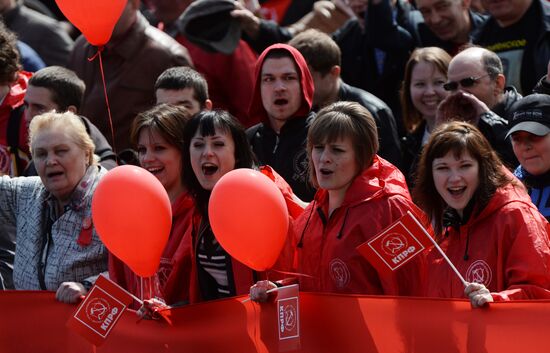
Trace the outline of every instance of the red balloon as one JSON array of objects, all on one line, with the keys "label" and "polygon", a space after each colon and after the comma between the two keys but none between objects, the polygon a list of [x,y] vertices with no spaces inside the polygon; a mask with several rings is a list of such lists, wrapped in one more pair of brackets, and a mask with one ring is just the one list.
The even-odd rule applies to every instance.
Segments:
[{"label": "red balloon", "polygon": [[92,200],[92,216],[94,224],[100,238],[108,249],[132,269],[138,276],[149,277],[156,273],[170,232],[172,219],[170,200],[163,186],[156,177],[144,169],[136,166],[127,165],[114,168],[103,177],[95,190]]},{"label": "red balloon", "polygon": [[56,0],[57,5],[68,20],[77,27],[91,44],[97,46],[103,46],[108,42],[112,34],[115,25],[120,17],[127,2],[126,0]]},{"label": "red balloon", "polygon": [[235,169],[222,177],[216,184],[212,191],[209,202],[209,219],[213,232],[223,248],[234,258],[251,268],[262,272],[272,267],[276,261],[284,245],[289,225],[288,212],[283,195],[274,182],[260,172],[250,169]]}]

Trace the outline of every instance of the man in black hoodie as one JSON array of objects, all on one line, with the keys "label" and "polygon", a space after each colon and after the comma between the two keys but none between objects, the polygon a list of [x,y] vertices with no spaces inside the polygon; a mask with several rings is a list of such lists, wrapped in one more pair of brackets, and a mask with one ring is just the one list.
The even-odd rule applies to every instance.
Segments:
[{"label": "man in black hoodie", "polygon": [[260,165],[269,165],[285,179],[298,197],[305,201],[311,201],[316,190],[308,183],[308,165],[306,149],[306,143],[309,126],[314,114],[310,112],[312,104],[314,89],[313,81],[304,58],[295,48],[285,44],[276,44],[267,48],[258,59],[255,71],[255,83],[253,96],[249,111],[249,116],[262,122],[246,130],[248,137]]}]

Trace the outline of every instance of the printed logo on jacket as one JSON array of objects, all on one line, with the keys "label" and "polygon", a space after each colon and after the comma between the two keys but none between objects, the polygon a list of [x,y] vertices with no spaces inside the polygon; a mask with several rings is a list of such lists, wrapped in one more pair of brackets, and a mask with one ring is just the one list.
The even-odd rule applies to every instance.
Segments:
[{"label": "printed logo on jacket", "polygon": [[492,272],[490,267],[485,261],[481,260],[477,260],[470,265],[467,271],[466,276],[466,281],[471,282],[479,283],[489,287],[492,279]]},{"label": "printed logo on jacket", "polygon": [[331,261],[329,265],[329,273],[332,280],[335,285],[338,289],[342,289],[346,288],[350,281],[350,272],[345,262],[340,259],[336,258]]}]

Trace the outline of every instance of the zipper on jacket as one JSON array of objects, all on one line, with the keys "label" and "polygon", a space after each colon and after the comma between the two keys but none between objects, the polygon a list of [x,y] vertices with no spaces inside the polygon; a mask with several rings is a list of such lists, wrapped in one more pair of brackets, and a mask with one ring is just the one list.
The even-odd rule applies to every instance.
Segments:
[{"label": "zipper on jacket", "polygon": [[313,204],[310,212],[303,230],[301,234],[300,239],[294,250],[294,252],[292,262],[292,267],[294,271],[298,271],[298,249],[304,248],[303,247],[303,241],[305,233],[314,210],[315,210],[315,200],[312,200]]},{"label": "zipper on jacket", "polygon": [[305,226],[301,234],[300,239],[297,245],[297,248],[302,248],[303,246],[303,241],[305,233],[309,224],[309,222],[313,213],[313,212],[315,209],[315,200],[313,200],[313,204],[309,215],[306,222]]},{"label": "zipper on jacket", "polygon": [[337,239],[341,239],[343,235],[343,232],[346,222],[349,212],[350,209],[349,206],[346,210],[343,221],[342,225],[337,236]]},{"label": "zipper on jacket", "polygon": [[273,149],[272,154],[275,154],[277,150],[280,140],[279,135],[277,134],[275,135],[276,139],[275,144]]},{"label": "zipper on jacket", "polygon": [[469,246],[470,236],[469,227],[465,227],[466,233],[466,242],[464,255],[463,257],[464,261],[470,260],[469,259],[469,253],[468,255],[469,250]]},{"label": "zipper on jacket", "polygon": [[327,219],[324,213],[323,212],[322,207],[318,207],[317,210],[317,212],[322,222],[324,227],[326,227],[327,223]]}]

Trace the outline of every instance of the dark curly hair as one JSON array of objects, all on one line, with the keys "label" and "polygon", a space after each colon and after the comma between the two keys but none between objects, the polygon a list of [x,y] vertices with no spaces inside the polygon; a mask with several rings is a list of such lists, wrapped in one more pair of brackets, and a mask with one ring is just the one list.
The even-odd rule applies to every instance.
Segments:
[{"label": "dark curly hair", "polygon": [[20,57],[17,47],[17,37],[5,25],[1,20],[0,23],[0,85],[10,85],[15,81],[17,72],[21,70]]}]

